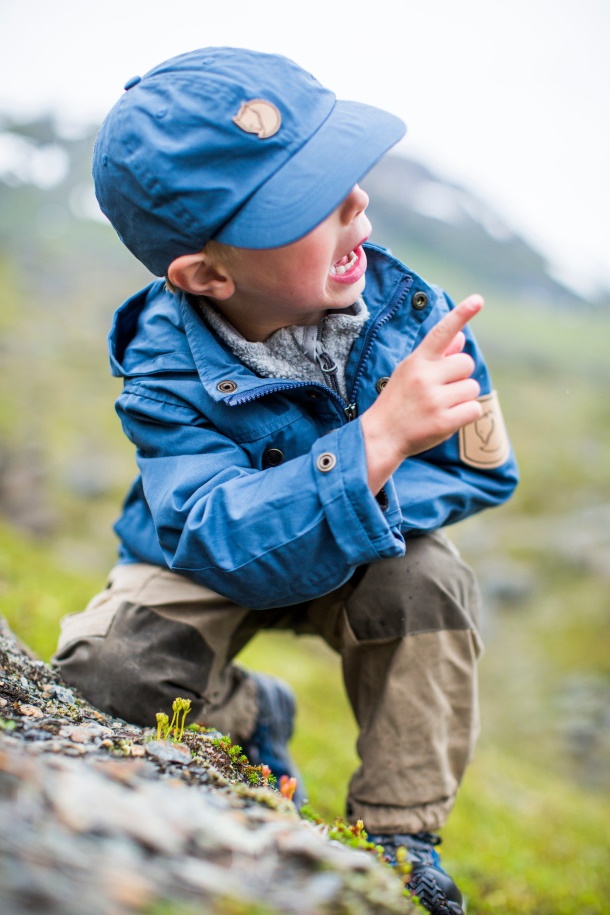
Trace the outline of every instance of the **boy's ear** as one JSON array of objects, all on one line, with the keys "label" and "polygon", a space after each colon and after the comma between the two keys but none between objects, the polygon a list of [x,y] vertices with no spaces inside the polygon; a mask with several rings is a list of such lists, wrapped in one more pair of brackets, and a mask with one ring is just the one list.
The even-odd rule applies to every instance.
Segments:
[{"label": "boy's ear", "polygon": [[221,300],[226,300],[232,295],[235,289],[235,285],[226,268],[218,262],[214,263],[204,252],[200,251],[194,254],[183,255],[173,260],[168,269],[167,276],[171,283],[178,288],[193,295],[206,296]]}]

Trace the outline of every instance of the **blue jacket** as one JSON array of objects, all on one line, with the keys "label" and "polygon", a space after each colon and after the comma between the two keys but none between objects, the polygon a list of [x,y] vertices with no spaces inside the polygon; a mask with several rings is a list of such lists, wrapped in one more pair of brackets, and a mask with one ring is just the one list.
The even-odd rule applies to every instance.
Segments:
[{"label": "blue jacket", "polygon": [[[128,300],[117,312],[110,336],[111,370],[126,381],[116,406],[126,434],[136,447],[140,475],[130,491],[115,529],[121,541],[120,561],[162,564],[252,609],[286,606],[328,593],[349,579],[358,565],[404,554],[410,534],[439,528],[509,499],[518,479],[514,457],[495,470],[476,470],[460,461],[457,436],[403,463],[376,499],[368,488],[363,438],[358,418],[378,397],[377,381],[389,375],[452,305],[441,291],[428,285],[382,249],[367,244],[368,269],[365,297],[371,316],[350,352],[346,375],[351,406],[322,384],[259,377],[237,359],[202,319],[188,297],[169,293],[158,280]],[[491,390],[490,374],[468,328],[466,349],[476,361],[475,376],[484,394]]]}]

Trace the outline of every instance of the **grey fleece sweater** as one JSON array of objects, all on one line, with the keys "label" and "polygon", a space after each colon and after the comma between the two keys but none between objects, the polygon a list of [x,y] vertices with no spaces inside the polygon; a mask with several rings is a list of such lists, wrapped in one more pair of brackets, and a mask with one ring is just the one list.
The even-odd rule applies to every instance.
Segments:
[{"label": "grey fleece sweater", "polygon": [[200,300],[201,311],[206,321],[239,359],[261,377],[273,377],[303,381],[316,381],[330,386],[327,376],[321,369],[318,357],[322,351],[330,356],[337,368],[336,376],[340,394],[347,400],[345,369],[349,353],[354,342],[369,317],[369,312],[363,299],[359,298],[350,308],[326,313],[318,325],[309,326],[293,325],[279,329],[263,342],[247,341],[208,301]]}]

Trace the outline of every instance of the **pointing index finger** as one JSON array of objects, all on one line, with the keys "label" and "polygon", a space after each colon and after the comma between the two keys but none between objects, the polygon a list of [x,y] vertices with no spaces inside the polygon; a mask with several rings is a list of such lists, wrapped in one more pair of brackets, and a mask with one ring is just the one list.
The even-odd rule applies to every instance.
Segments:
[{"label": "pointing index finger", "polygon": [[480,295],[476,294],[467,297],[451,311],[444,316],[428,333],[421,343],[419,349],[430,358],[442,358],[456,336],[475,315],[483,308],[484,302]]}]

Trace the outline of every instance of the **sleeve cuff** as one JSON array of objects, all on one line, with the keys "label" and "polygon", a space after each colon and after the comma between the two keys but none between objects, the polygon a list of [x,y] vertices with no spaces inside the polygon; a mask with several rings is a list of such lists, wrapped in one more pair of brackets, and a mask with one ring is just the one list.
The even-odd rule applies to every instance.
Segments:
[{"label": "sleeve cuff", "polygon": [[313,473],[327,521],[337,544],[344,553],[349,564],[357,565],[379,559],[402,555],[405,551],[404,540],[400,532],[401,514],[392,479],[384,485],[385,498],[379,502],[368,487],[365,448],[359,419],[337,429],[318,440],[312,449]]}]

